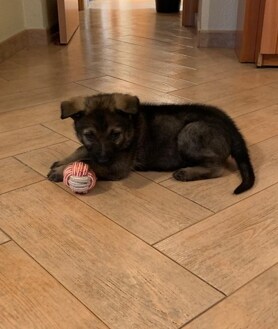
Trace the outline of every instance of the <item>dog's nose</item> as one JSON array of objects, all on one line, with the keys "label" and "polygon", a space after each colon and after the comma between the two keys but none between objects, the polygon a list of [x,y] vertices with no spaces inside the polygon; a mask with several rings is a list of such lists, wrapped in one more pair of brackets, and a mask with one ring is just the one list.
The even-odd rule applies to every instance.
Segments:
[{"label": "dog's nose", "polygon": [[109,162],[109,158],[106,156],[102,156],[98,157],[98,163],[101,164],[105,164]]}]

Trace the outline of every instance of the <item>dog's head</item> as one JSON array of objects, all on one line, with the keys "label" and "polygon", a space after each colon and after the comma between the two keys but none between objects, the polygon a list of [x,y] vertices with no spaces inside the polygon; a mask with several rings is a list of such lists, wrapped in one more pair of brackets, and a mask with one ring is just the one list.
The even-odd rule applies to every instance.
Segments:
[{"label": "dog's head", "polygon": [[133,143],[134,137],[134,128],[135,118],[139,108],[139,99],[135,96],[124,94],[115,93],[113,94],[102,94],[86,97],[77,97],[61,103],[61,118],[64,119],[70,117],[74,120],[75,129],[78,138],[87,149],[90,156],[93,160],[102,165],[111,163],[120,151],[127,149]]}]

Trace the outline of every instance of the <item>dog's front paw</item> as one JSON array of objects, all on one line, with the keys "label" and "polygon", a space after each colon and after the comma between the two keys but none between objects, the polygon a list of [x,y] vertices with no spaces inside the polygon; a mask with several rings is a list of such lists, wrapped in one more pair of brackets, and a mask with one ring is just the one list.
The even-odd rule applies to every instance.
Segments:
[{"label": "dog's front paw", "polygon": [[53,167],[55,168],[50,167],[52,168],[47,175],[47,177],[50,181],[57,182],[62,182],[63,180],[63,169],[62,171],[60,167]]},{"label": "dog's front paw", "polygon": [[53,169],[62,165],[60,161],[56,161],[51,165],[50,169]]}]

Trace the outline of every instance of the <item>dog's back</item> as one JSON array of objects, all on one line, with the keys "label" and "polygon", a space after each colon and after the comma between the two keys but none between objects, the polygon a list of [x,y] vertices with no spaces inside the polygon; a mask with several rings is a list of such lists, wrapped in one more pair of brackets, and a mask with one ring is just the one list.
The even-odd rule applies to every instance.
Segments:
[{"label": "dog's back", "polygon": [[147,170],[158,170],[162,171],[175,170],[174,177],[179,180],[185,181],[218,177],[222,174],[225,161],[231,155],[236,161],[242,176],[243,182],[235,191],[236,195],[250,188],[254,183],[254,172],[249,157],[247,148],[244,140],[233,120],[222,111],[214,107],[200,104],[166,105],[141,104],[139,114],[139,120],[145,122],[140,124],[141,130],[140,132],[141,138],[138,148],[136,160],[136,169]]}]

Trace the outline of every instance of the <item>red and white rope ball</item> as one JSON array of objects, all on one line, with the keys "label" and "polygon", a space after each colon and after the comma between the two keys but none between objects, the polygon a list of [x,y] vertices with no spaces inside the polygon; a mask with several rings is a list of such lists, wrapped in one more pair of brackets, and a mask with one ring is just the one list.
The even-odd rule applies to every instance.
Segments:
[{"label": "red and white rope ball", "polygon": [[75,162],[70,165],[66,167],[63,173],[63,180],[64,184],[68,186],[72,191],[76,193],[85,194],[95,186],[97,180],[96,176],[94,172],[89,170],[89,166],[86,164],[82,162]]}]

